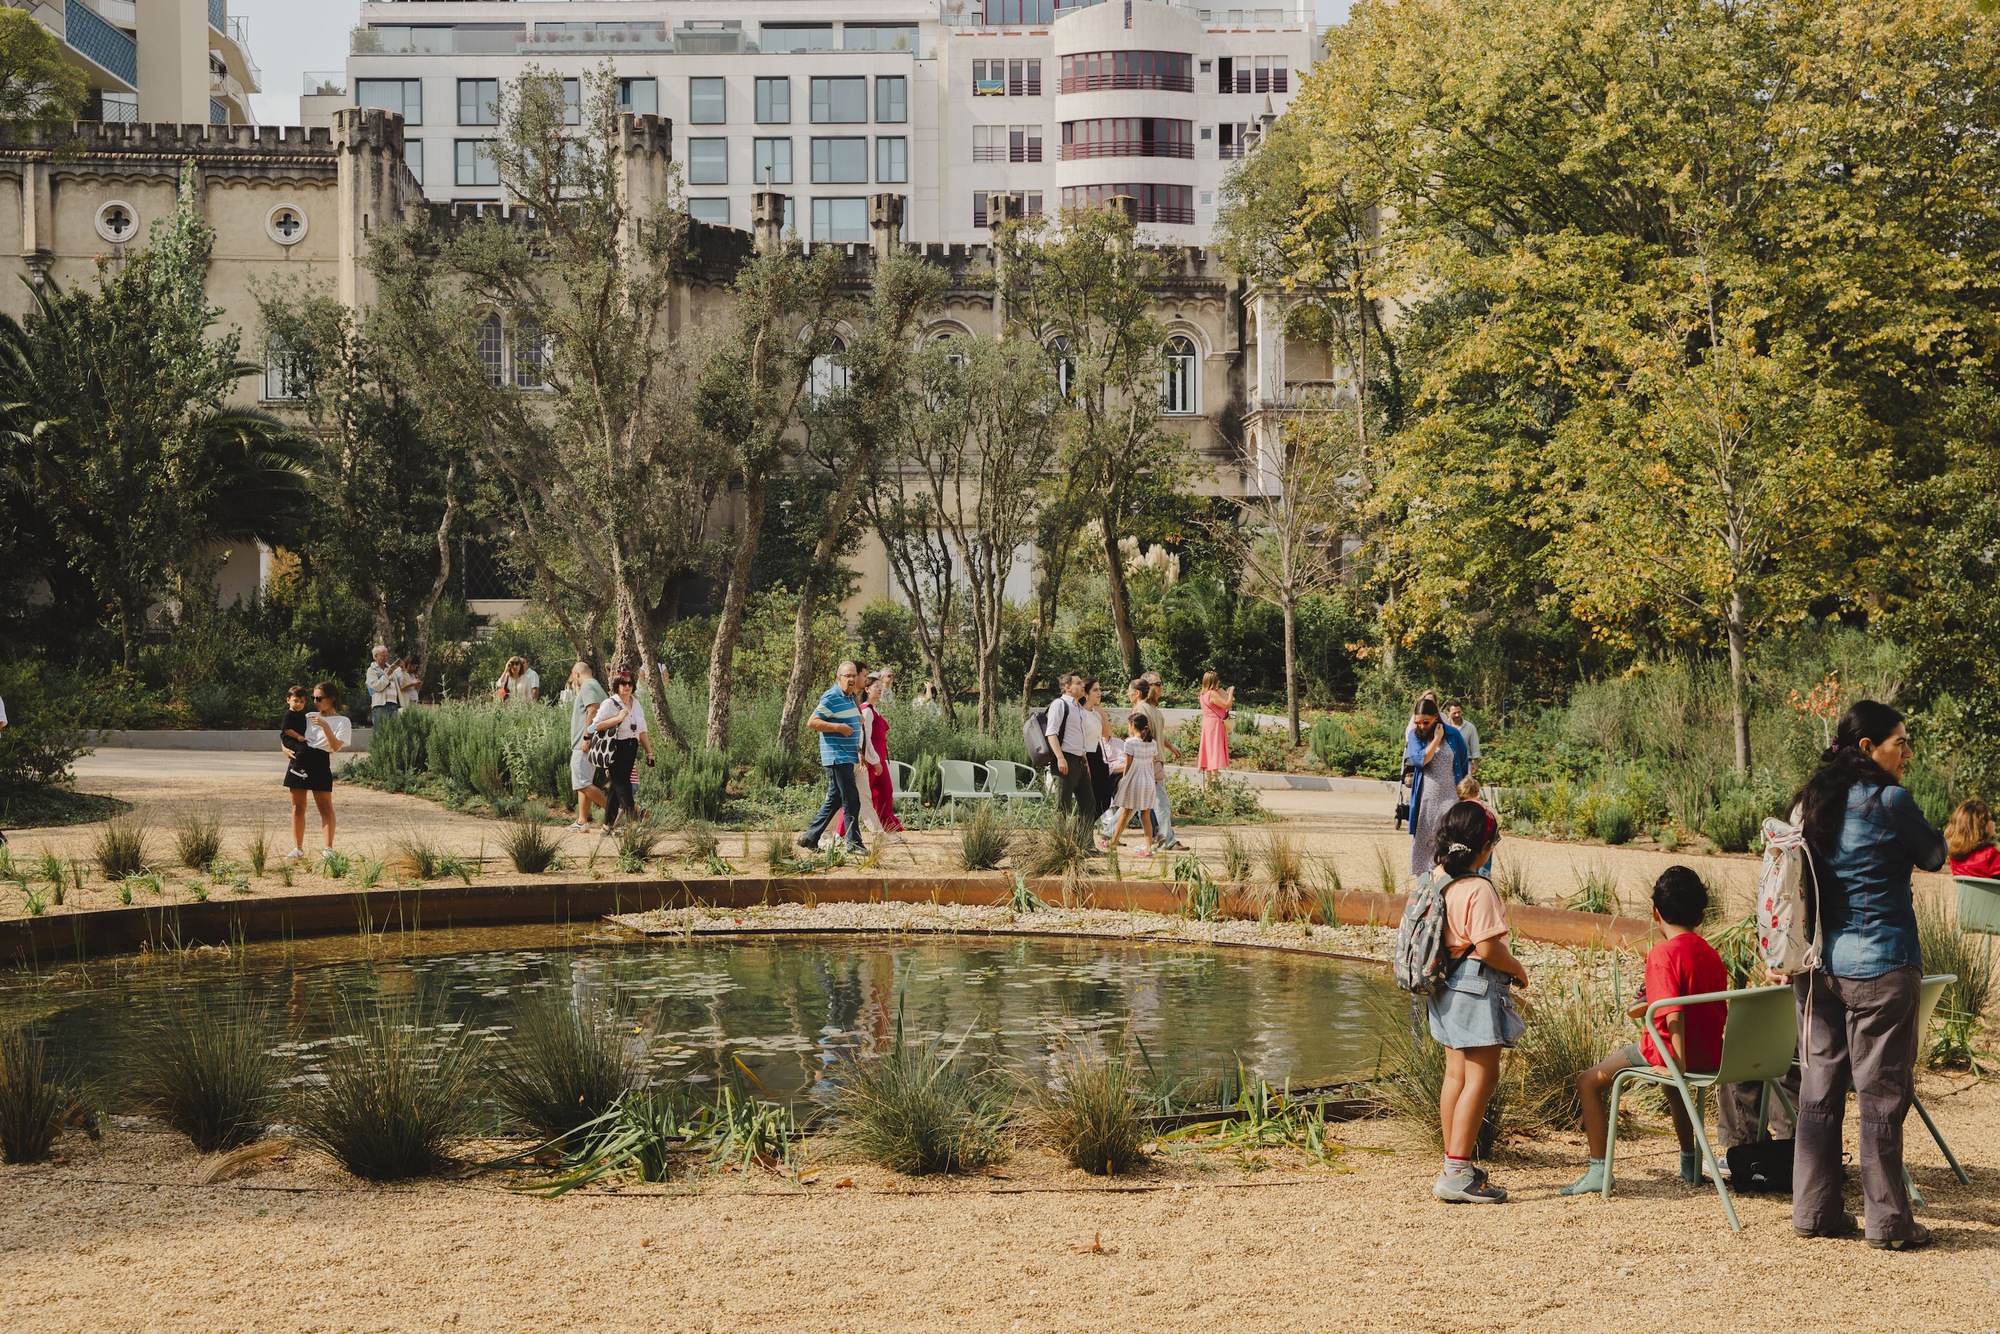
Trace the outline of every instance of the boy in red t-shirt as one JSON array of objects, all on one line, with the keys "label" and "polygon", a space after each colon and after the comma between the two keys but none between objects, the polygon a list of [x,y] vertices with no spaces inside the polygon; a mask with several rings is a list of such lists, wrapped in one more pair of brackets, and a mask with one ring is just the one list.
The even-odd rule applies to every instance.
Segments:
[{"label": "boy in red t-shirt", "polygon": [[[1655,1015],[1658,1030],[1649,1032],[1577,1078],[1590,1156],[1587,1173],[1560,1193],[1571,1196],[1602,1190],[1605,1152],[1609,1130],[1606,1094],[1618,1071],[1632,1066],[1666,1067],[1659,1043],[1669,1043],[1682,1072],[1712,1072],[1719,1067],[1727,1003],[1709,1002],[1694,1006],[1666,1008]],[[1672,865],[1661,874],[1652,890],[1653,917],[1663,936],[1647,956],[1644,984],[1628,1014],[1642,1019],[1649,1000],[1725,991],[1729,984],[1727,969],[1717,951],[1697,930],[1709,906],[1707,887],[1691,868]],[[1692,1185],[1701,1183],[1702,1160],[1688,1113],[1677,1092],[1669,1091],[1666,1097],[1680,1147],[1680,1176]]]}]

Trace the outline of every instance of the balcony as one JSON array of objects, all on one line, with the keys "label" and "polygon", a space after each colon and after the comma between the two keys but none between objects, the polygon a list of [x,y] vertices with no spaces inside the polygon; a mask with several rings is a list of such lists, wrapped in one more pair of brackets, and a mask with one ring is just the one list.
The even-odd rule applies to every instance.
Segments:
[{"label": "balcony", "polygon": [[1060,160],[1080,160],[1117,157],[1144,157],[1189,159],[1193,158],[1193,144],[1185,141],[1104,141],[1087,143],[1072,143],[1061,145]]},{"label": "balcony", "polygon": [[66,0],[64,15],[65,39],[70,47],[131,88],[137,88],[137,49],[135,41],[78,0]]},{"label": "balcony", "polygon": [[303,77],[302,95],[310,97],[317,96],[345,96],[349,90],[346,73],[339,71],[325,72],[308,72]]},{"label": "balcony", "polygon": [[1075,75],[1061,78],[1060,91],[1064,94],[1109,90],[1154,90],[1192,93],[1195,89],[1194,77],[1190,75],[1116,73],[1112,74]]},{"label": "balcony", "polygon": [[1353,400],[1344,381],[1326,380],[1287,381],[1276,395],[1258,405],[1265,408],[1299,412],[1329,412],[1352,409]]}]

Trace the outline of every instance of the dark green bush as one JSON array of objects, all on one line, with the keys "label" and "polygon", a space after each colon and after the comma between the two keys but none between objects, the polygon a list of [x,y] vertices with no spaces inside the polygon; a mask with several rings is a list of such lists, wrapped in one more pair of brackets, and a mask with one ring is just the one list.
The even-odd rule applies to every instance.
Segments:
[{"label": "dark green bush", "polygon": [[725,802],[728,771],[728,755],[719,751],[704,750],[691,753],[683,759],[674,771],[671,782],[672,799],[676,809],[685,819],[714,821],[721,818]]},{"label": "dark green bush", "polygon": [[1636,820],[1630,808],[1621,801],[1606,802],[1598,808],[1595,820],[1597,834],[1606,844],[1617,845],[1629,843],[1636,831]]},{"label": "dark green bush", "polygon": [[493,1090],[505,1108],[546,1140],[567,1136],[605,1113],[632,1087],[636,1068],[614,1016],[590,1013],[563,996],[551,996],[524,1006],[517,1017],[507,1058],[493,1076]]},{"label": "dark green bush", "polygon": [[331,1046],[323,1068],[326,1083],[303,1094],[293,1115],[303,1141],[327,1152],[354,1175],[373,1180],[399,1180],[435,1172],[448,1161],[448,1147],[466,1128],[473,1067],[472,1054],[461,1029],[444,1031],[404,1007],[385,1007],[361,1018],[350,1017],[348,1039]]},{"label": "dark green bush", "polygon": [[252,1014],[220,1019],[190,1009],[152,1030],[138,1048],[136,1092],[156,1109],[169,1126],[187,1136],[197,1149],[206,1154],[234,1148],[259,1138],[279,1100],[283,1066],[271,1054],[262,1015]]},{"label": "dark green bush", "polygon": [[0,810],[44,787],[67,787],[72,780],[71,765],[86,752],[84,722],[95,720],[91,712],[95,691],[81,695],[52,689],[41,663],[30,660],[0,664],[0,700],[5,700],[10,718],[0,748]]},{"label": "dark green bush", "polygon": [[1763,816],[1754,798],[1745,793],[1733,792],[1726,795],[1721,804],[1706,815],[1701,822],[1701,832],[1722,851],[1736,853],[1749,852],[1759,836]]}]

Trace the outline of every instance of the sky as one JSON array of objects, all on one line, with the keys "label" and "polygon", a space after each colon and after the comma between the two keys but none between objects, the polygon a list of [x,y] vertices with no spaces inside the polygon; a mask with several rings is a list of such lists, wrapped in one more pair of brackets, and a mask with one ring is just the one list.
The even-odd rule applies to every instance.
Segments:
[{"label": "sky", "polygon": [[[349,33],[358,21],[361,0],[229,0],[230,13],[247,19],[250,54],[263,71],[263,92],[253,97],[253,108],[261,124],[296,125],[299,99],[305,73],[344,70]],[[1315,0],[1321,25],[1339,22],[1347,12],[1349,0]]]}]

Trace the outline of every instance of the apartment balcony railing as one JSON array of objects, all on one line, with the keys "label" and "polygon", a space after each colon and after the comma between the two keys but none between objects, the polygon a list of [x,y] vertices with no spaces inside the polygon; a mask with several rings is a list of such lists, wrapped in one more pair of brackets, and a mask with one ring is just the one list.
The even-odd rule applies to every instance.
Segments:
[{"label": "apartment balcony railing", "polygon": [[1232,160],[1246,157],[1250,148],[1249,144],[1239,142],[1237,143],[1219,143],[1218,148],[1218,157],[1223,160]]},{"label": "apartment balcony railing", "polygon": [[1146,90],[1192,92],[1196,89],[1193,75],[1151,74],[1116,74],[1074,75],[1060,79],[1060,91],[1065,94],[1110,90]]},{"label": "apartment balcony railing", "polygon": [[1041,144],[1024,146],[1010,146],[976,145],[973,150],[974,163],[989,162],[1037,163],[1044,161]]},{"label": "apartment balcony railing", "polygon": [[303,96],[345,96],[349,88],[346,73],[338,71],[328,72],[308,72],[303,77]]},{"label": "apartment balcony railing", "polygon": [[1061,145],[1060,156],[1062,160],[1079,160],[1116,157],[1145,157],[1191,159],[1193,155],[1193,143],[1182,141],[1105,141],[1088,143],[1074,143]]},{"label": "apartment balcony railing", "polygon": [[1344,382],[1329,380],[1289,381],[1281,386],[1275,396],[1265,400],[1261,406],[1288,411],[1326,411],[1345,410],[1351,407],[1352,399]]},{"label": "apartment balcony railing", "polygon": [[65,40],[69,46],[127,84],[137,87],[137,50],[135,41],[78,0],[67,0],[64,16]]}]

